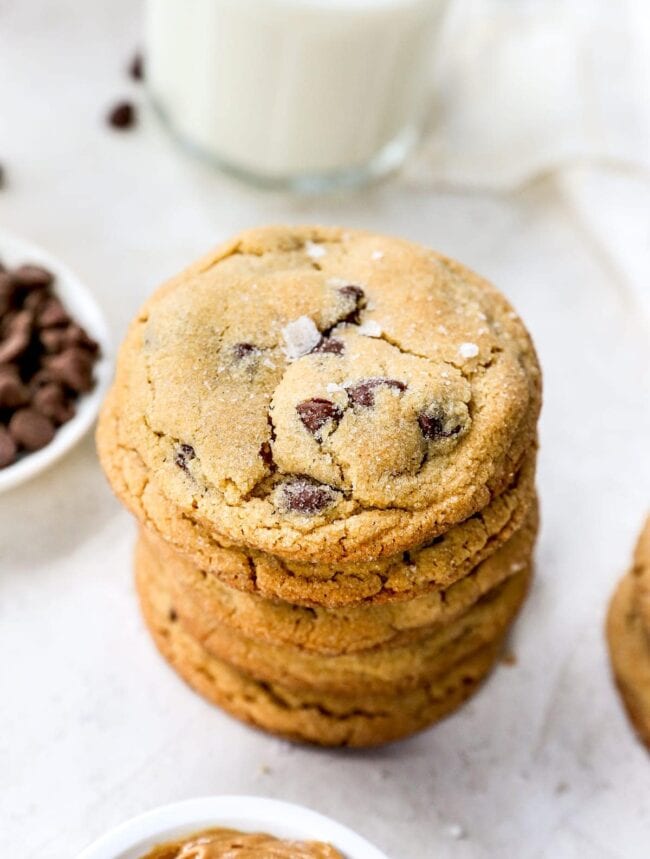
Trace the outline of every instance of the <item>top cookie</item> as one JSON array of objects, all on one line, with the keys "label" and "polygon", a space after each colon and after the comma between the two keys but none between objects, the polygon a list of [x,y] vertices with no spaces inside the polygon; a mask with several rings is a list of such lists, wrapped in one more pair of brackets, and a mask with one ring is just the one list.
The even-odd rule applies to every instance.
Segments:
[{"label": "top cookie", "polygon": [[186,514],[227,539],[282,556],[322,560],[390,554],[442,532],[478,510],[507,485],[533,439],[540,400],[540,372],[529,336],[513,309],[495,289],[462,266],[427,249],[405,241],[357,231],[328,228],[265,228],[242,233],[161,288],[146,304],[131,327],[119,357],[110,421],[104,415],[98,433],[100,453],[110,477],[113,446],[128,444],[141,456],[164,494]]}]

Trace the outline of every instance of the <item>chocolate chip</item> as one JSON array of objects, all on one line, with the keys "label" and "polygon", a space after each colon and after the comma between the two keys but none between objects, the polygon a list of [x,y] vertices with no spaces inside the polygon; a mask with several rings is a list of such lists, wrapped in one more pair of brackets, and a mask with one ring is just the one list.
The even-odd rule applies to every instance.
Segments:
[{"label": "chocolate chip", "polygon": [[176,622],[178,618],[178,615],[175,609],[173,607],[169,609],[168,614],[168,618],[171,623]]},{"label": "chocolate chip", "polygon": [[12,464],[15,461],[18,447],[5,426],[0,425],[0,469]]},{"label": "chocolate chip", "polygon": [[434,440],[451,437],[459,433],[461,429],[460,425],[449,427],[445,418],[441,413],[433,414],[421,413],[418,417],[418,423],[424,437],[429,440]]},{"label": "chocolate chip", "polygon": [[131,128],[135,124],[136,118],[135,107],[129,102],[125,101],[116,104],[109,112],[107,118],[108,123],[114,128],[118,130],[123,130]]},{"label": "chocolate chip", "polygon": [[186,444],[181,444],[177,450],[174,461],[176,465],[189,474],[188,464],[191,460],[195,459],[196,455],[194,448],[190,445]]},{"label": "chocolate chip", "polygon": [[8,312],[12,305],[15,292],[15,284],[10,274],[5,271],[0,271],[0,316],[2,316]]},{"label": "chocolate chip", "polygon": [[338,290],[341,294],[347,297],[352,297],[358,305],[365,296],[364,290],[360,287],[355,285],[350,284],[342,287]]},{"label": "chocolate chip", "polygon": [[274,463],[271,444],[267,441],[264,441],[260,447],[259,454],[263,461],[266,466],[271,469],[274,467]]},{"label": "chocolate chip", "polygon": [[92,389],[93,385],[92,377],[93,357],[86,350],[72,346],[55,355],[47,356],[44,360],[44,368],[50,371],[52,380],[62,383],[77,393],[86,392]]},{"label": "chocolate chip", "polygon": [[43,328],[49,328],[64,325],[68,323],[70,319],[61,302],[57,297],[50,296],[36,315],[36,321],[39,326]]},{"label": "chocolate chip", "polygon": [[26,404],[29,398],[27,389],[21,380],[17,368],[12,365],[6,364],[0,366],[0,408],[9,408],[14,409]]},{"label": "chocolate chip", "polygon": [[66,335],[66,329],[47,328],[40,330],[38,336],[41,344],[46,353],[53,354],[60,352],[68,345]]},{"label": "chocolate chip", "polygon": [[308,478],[299,478],[282,486],[284,503],[289,511],[309,515],[313,515],[322,511],[333,503],[335,496],[334,490],[329,485],[317,483]]},{"label": "chocolate chip", "polygon": [[329,421],[338,421],[342,415],[342,411],[336,404],[329,400],[322,398],[311,398],[300,403],[295,407],[301,421],[306,428],[312,435],[316,435],[323,426]]},{"label": "chocolate chip", "polygon": [[359,324],[360,318],[360,311],[365,302],[365,294],[363,289],[356,285],[350,284],[340,288],[338,292],[347,299],[351,299],[354,304],[353,308],[342,321],[351,324]]},{"label": "chocolate chip", "polygon": [[232,347],[232,352],[235,359],[241,361],[259,352],[258,346],[245,342],[237,343]]},{"label": "chocolate chip", "polygon": [[9,422],[8,429],[11,436],[17,445],[28,451],[35,451],[47,445],[54,438],[55,431],[53,423],[45,416],[30,408],[24,408],[14,412]]},{"label": "chocolate chip", "polygon": [[14,281],[19,287],[27,289],[41,289],[50,286],[54,280],[53,274],[42,266],[30,264],[20,266],[12,271],[12,277]]},{"label": "chocolate chip", "polygon": [[5,317],[5,333],[0,345],[0,363],[8,363],[12,361],[24,352],[29,345],[31,339],[33,319],[32,314],[28,311],[24,310],[17,313],[10,318]]},{"label": "chocolate chip", "polygon": [[133,57],[129,65],[128,71],[131,78],[137,81],[141,81],[144,76],[144,61],[141,53],[137,52]]},{"label": "chocolate chip", "polygon": [[62,386],[52,382],[45,384],[37,389],[33,395],[31,405],[39,413],[52,420],[55,424],[60,425],[71,419],[74,415],[74,407],[69,401]]},{"label": "chocolate chip", "polygon": [[359,382],[346,388],[347,395],[352,404],[368,407],[372,407],[375,402],[375,392],[378,387],[388,387],[401,392],[406,391],[407,385],[399,380],[384,378],[370,378]]},{"label": "chocolate chip", "polygon": [[328,337],[323,337],[319,342],[311,351],[311,353],[315,353],[334,354],[339,355],[343,353],[346,345],[339,339]]},{"label": "chocolate chip", "polygon": [[79,325],[73,322],[65,328],[64,333],[65,341],[66,345],[77,345],[88,351],[95,356],[99,351],[99,344],[89,336],[87,332]]}]

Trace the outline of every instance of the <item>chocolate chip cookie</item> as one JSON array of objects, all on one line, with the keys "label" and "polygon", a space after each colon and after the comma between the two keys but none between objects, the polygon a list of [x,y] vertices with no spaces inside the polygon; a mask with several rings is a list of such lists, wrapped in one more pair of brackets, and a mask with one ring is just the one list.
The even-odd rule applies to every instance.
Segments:
[{"label": "chocolate chip cookie", "polygon": [[123,484],[118,453],[125,446],[138,454],[165,500],[219,544],[244,545],[279,558],[318,563],[362,562],[392,555],[431,540],[477,512],[508,487],[534,441],[540,401],[540,372],[530,338],[514,310],[492,286],[457,263],[413,243],[358,231],[329,228],[264,228],[240,234],[161,288],[145,305],[131,327],[120,354],[115,385],[98,428],[99,451],[109,479],[118,488]]},{"label": "chocolate chip cookie", "polygon": [[648,583],[650,579],[650,517],[645,525],[636,548],[633,567],[620,583],[611,601],[607,622],[607,636],[614,677],[629,716],[641,740],[650,748],[650,624],[648,620]]}]

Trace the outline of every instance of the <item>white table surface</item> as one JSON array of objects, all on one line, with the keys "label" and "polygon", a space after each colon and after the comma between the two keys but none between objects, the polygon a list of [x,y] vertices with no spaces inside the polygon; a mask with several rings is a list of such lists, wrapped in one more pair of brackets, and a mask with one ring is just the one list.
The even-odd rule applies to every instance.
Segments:
[{"label": "white table surface", "polygon": [[241,227],[259,223],[313,221],[360,226],[419,239],[465,261],[500,285],[529,323],[540,352],[546,387],[539,479],[543,513],[536,585],[513,637],[516,666],[501,666],[477,697],[457,715],[427,733],[383,750],[360,753],[319,751],[290,745],[239,725],[188,690],[157,656],[138,616],[131,579],[132,523],[112,497],[99,469],[90,437],[48,474],[0,498],[0,853],[25,859],[65,859],[122,819],[161,803],[211,793],[251,793],[298,801],[340,819],[374,841],[394,859],[482,859],[486,857],[614,857],[642,859],[650,854],[650,758],[633,737],[610,680],[603,634],[605,602],[628,561],[648,500],[650,481],[647,327],[633,293],[598,239],[575,217],[560,179],[550,177],[509,196],[447,193],[397,182],[343,199],[297,202],[244,190],[179,154],[147,112],[136,132],[120,135],[106,130],[101,117],[114,98],[138,90],[121,72],[139,35],[139,5],[125,0],[97,3],[0,0],[0,159],[6,167],[9,187],[0,193],[0,224],[47,246],[81,274],[102,304],[118,341],[131,315],[150,290],[201,252]]}]

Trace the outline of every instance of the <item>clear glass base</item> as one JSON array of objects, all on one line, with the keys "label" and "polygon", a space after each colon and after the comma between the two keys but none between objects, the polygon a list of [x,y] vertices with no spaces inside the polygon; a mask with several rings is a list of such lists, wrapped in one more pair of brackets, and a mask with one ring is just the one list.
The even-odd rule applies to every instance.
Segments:
[{"label": "clear glass base", "polygon": [[327,172],[284,175],[270,175],[259,173],[225,159],[195,143],[179,132],[166,112],[150,94],[150,99],[155,112],[170,135],[182,148],[193,156],[241,182],[262,190],[289,192],[304,196],[325,194],[342,190],[358,188],[382,179],[399,169],[418,141],[420,131],[414,127],[405,128],[367,163]]}]

